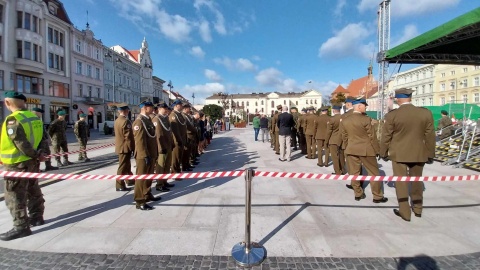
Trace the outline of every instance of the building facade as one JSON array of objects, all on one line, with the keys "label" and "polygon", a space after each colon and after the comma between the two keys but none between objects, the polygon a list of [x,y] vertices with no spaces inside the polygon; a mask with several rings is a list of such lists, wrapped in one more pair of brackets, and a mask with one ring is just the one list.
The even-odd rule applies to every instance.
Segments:
[{"label": "building facade", "polygon": [[94,38],[94,34],[87,25],[85,30],[72,29],[71,52],[71,67],[72,73],[71,77],[72,99],[72,116],[73,120],[79,119],[79,114],[83,113],[87,113],[87,122],[90,128],[99,129],[104,120],[105,111],[104,100],[104,89],[103,76],[104,70],[103,57],[103,46],[101,41]]},{"label": "building facade", "polygon": [[435,78],[434,105],[443,105],[451,103],[463,103],[480,104],[480,66],[454,65],[437,65],[435,72]]},{"label": "building facade", "polygon": [[246,115],[257,114],[255,113],[270,115],[274,113],[277,105],[285,105],[289,107],[296,107],[300,110],[303,108],[311,107],[313,106],[316,110],[322,106],[322,95],[317,91],[312,89],[299,93],[292,92],[284,93],[275,92],[244,94],[227,94],[219,93],[206,98],[205,105],[215,104],[222,107],[225,107],[225,117],[238,117],[241,119],[245,119]]},{"label": "building facade", "polygon": [[398,73],[394,76],[387,86],[391,94],[395,89],[404,88],[409,88],[415,90],[412,95],[412,103],[416,106],[431,106],[436,105],[434,98],[436,73],[437,65],[431,64],[427,64],[429,65],[424,65]]},{"label": "building facade", "polygon": [[153,76],[152,81],[153,79],[153,95],[152,99],[154,103],[160,103],[158,102],[163,101],[168,104],[169,104],[167,100],[166,102],[163,97],[163,85],[165,82],[165,81],[156,76]]},{"label": "building facade", "polygon": [[[35,107],[39,107],[45,110],[43,122],[49,123],[56,118],[56,112],[63,109],[71,114],[70,39],[72,24],[61,2],[54,0],[22,0],[12,1],[0,0],[0,95],[3,99],[3,91],[14,90],[23,93],[28,97],[27,106],[30,110]],[[2,121],[8,113],[1,103],[0,111],[0,118]],[[66,115],[67,121],[72,122],[71,115]]]}]

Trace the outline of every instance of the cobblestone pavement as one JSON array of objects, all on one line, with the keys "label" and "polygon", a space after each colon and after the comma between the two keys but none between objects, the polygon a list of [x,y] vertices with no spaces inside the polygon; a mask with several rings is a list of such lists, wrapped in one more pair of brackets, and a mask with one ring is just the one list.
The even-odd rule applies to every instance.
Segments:
[{"label": "cobblestone pavement", "polygon": [[[135,255],[76,254],[60,253],[34,252],[0,248],[0,268],[5,270],[10,269],[90,269],[94,270],[107,269],[126,269],[145,270],[149,269],[170,270],[186,270],[197,269],[202,270],[225,269],[244,269],[241,267],[237,267],[231,256],[177,256],[161,255],[157,256]],[[408,270],[431,270],[444,269],[467,270],[480,269],[480,253],[471,253],[472,254],[436,257],[421,256],[415,257],[391,258],[344,258],[322,257],[269,257],[259,266],[254,266],[252,270],[279,269],[295,270],[300,269],[347,269],[362,270],[366,269],[379,270],[387,269]]]}]

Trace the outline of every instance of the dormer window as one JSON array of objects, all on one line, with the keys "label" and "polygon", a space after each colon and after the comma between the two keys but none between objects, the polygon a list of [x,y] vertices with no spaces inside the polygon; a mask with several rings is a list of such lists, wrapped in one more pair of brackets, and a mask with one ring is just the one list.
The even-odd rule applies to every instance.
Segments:
[{"label": "dormer window", "polygon": [[48,5],[49,11],[52,15],[57,15],[58,6],[54,3],[53,2],[49,2],[49,7]]}]

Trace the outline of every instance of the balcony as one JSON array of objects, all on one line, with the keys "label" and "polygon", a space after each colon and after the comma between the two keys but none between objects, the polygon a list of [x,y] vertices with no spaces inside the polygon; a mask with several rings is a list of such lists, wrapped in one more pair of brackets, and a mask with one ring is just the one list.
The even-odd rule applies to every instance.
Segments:
[{"label": "balcony", "polygon": [[43,74],[45,66],[44,65],[44,64],[31,60],[19,58],[15,58],[15,69],[18,70],[27,71],[32,72],[38,74]]},{"label": "balcony", "polygon": [[88,105],[99,105],[104,104],[104,100],[103,98],[93,97],[83,96],[85,97],[74,97],[74,101],[77,102],[82,102]]}]

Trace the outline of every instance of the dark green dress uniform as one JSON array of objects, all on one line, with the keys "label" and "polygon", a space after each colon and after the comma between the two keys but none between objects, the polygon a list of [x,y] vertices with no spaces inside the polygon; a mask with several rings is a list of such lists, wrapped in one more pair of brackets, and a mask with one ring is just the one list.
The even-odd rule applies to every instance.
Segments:
[{"label": "dark green dress uniform", "polygon": [[[115,152],[119,157],[119,163],[117,171],[117,175],[133,175],[131,168],[131,158],[132,154],[135,150],[135,141],[134,139],[132,122],[123,115],[119,115],[114,123],[115,141]],[[126,191],[131,190],[126,188],[125,181],[123,180],[116,180],[116,191]],[[135,180],[128,180],[127,183],[130,186],[135,184]],[[128,105],[118,107],[119,110],[124,110],[128,109]]]},{"label": "dark green dress uniform", "polygon": [[[383,126],[380,146],[380,156],[384,158],[388,157],[392,162],[393,176],[422,176],[424,165],[429,161],[433,162],[435,155],[435,140],[434,123],[432,114],[428,109],[417,107],[409,103],[400,105],[399,109],[393,110],[386,114]],[[397,181],[395,184],[396,193],[399,206],[399,210],[394,210],[395,214],[400,216],[405,220],[410,221],[412,208],[414,213],[417,217],[421,217],[423,206],[423,192],[424,186],[422,182],[407,182]],[[409,97],[414,90],[402,88],[395,91],[395,97]],[[409,203],[409,197],[411,198],[412,206]]]},{"label": "dark green dress uniform", "polygon": [[[52,140],[52,144],[55,155],[56,154],[60,153],[60,149],[64,153],[68,152],[68,147],[66,134],[67,124],[65,120],[61,120],[57,118],[49,124],[48,132]],[[56,156],[55,158],[57,162],[58,166],[65,166],[71,164],[68,160],[68,155],[63,155],[64,160],[62,164],[60,156]],[[67,114],[63,111],[60,111],[56,114],[61,115]]]},{"label": "dark green dress uniform", "polygon": [[[437,130],[441,130],[441,134],[439,135],[439,139],[442,140],[451,136],[452,134],[452,126],[453,124],[451,120],[448,116],[449,115],[442,115],[441,119],[439,121],[437,128]],[[446,113],[446,111],[442,111],[445,113]]]},{"label": "dark green dress uniform", "polygon": [[[379,170],[376,157],[379,153],[379,146],[377,138],[371,123],[371,118],[359,112],[353,112],[352,115],[346,118],[341,121],[341,128],[343,144],[345,148],[345,153],[347,158],[348,170],[349,175],[360,175],[362,170],[362,165],[364,166],[369,176],[379,176]],[[374,181],[370,181],[370,185],[374,202],[386,202],[386,198],[383,197],[382,182]],[[364,191],[361,186],[361,182],[352,180],[351,184],[353,188],[356,201],[365,198]]]},{"label": "dark green dress uniform", "polygon": [[[86,161],[90,161],[87,156],[86,151],[85,153],[87,143],[90,136],[90,132],[88,124],[86,123],[84,119],[80,119],[75,123],[74,128],[74,133],[79,144],[80,148],[80,150],[78,160],[80,161],[84,160]],[[81,114],[80,117],[86,117],[86,114]]]},{"label": "dark green dress uniform", "polygon": [[[6,118],[2,126],[0,145],[0,160],[4,165],[6,171],[23,172],[38,172],[39,158],[41,154],[41,150],[37,151],[39,145],[43,138],[43,123],[34,113],[25,109],[21,109],[14,112]],[[5,202],[13,218],[13,224],[14,228],[8,232],[0,234],[0,240],[8,241],[21,237],[27,236],[31,234],[30,226],[44,225],[43,215],[44,211],[44,199],[38,183],[38,179],[27,178],[4,177],[5,183]],[[12,99],[21,99],[26,101],[26,97],[22,94],[10,91],[5,93],[6,97]]]},{"label": "dark green dress uniform", "polygon": [[195,147],[195,143],[197,132],[197,131],[194,124],[194,120],[192,116],[184,113],[182,113],[183,116],[186,121],[187,144],[185,148],[184,149],[182,159],[182,167],[183,171],[191,171],[192,167],[190,163],[192,151],[196,151],[198,152]]},{"label": "dark green dress uniform", "polygon": [[[153,123],[156,129],[156,135],[158,150],[158,158],[156,163],[155,174],[166,174],[170,173],[171,166],[172,160],[172,152],[175,146],[173,139],[173,135],[168,115],[163,116],[159,114],[153,119]],[[167,179],[158,179],[156,185],[156,189],[161,191],[164,190],[164,186],[167,182]],[[163,106],[162,103],[160,106]],[[166,103],[164,106],[167,106]]]},{"label": "dark green dress uniform", "polygon": [[[172,110],[169,116],[169,120],[171,125],[175,146],[172,153],[172,165],[171,167],[172,173],[181,173],[181,167],[184,147],[186,147],[187,141],[187,135],[186,120],[180,111]],[[174,103],[171,105],[175,106],[175,104],[182,104],[179,100],[178,103]]]},{"label": "dark green dress uniform", "polygon": [[[135,148],[134,157],[136,161],[136,175],[153,174],[154,172],[158,155],[158,150],[155,127],[152,122],[149,116],[140,114],[133,123],[133,129],[135,144]],[[138,208],[141,209],[142,205],[145,205],[147,201],[156,200],[151,193],[152,180],[135,180],[134,199]],[[145,106],[154,105],[150,102],[144,102]]]}]

